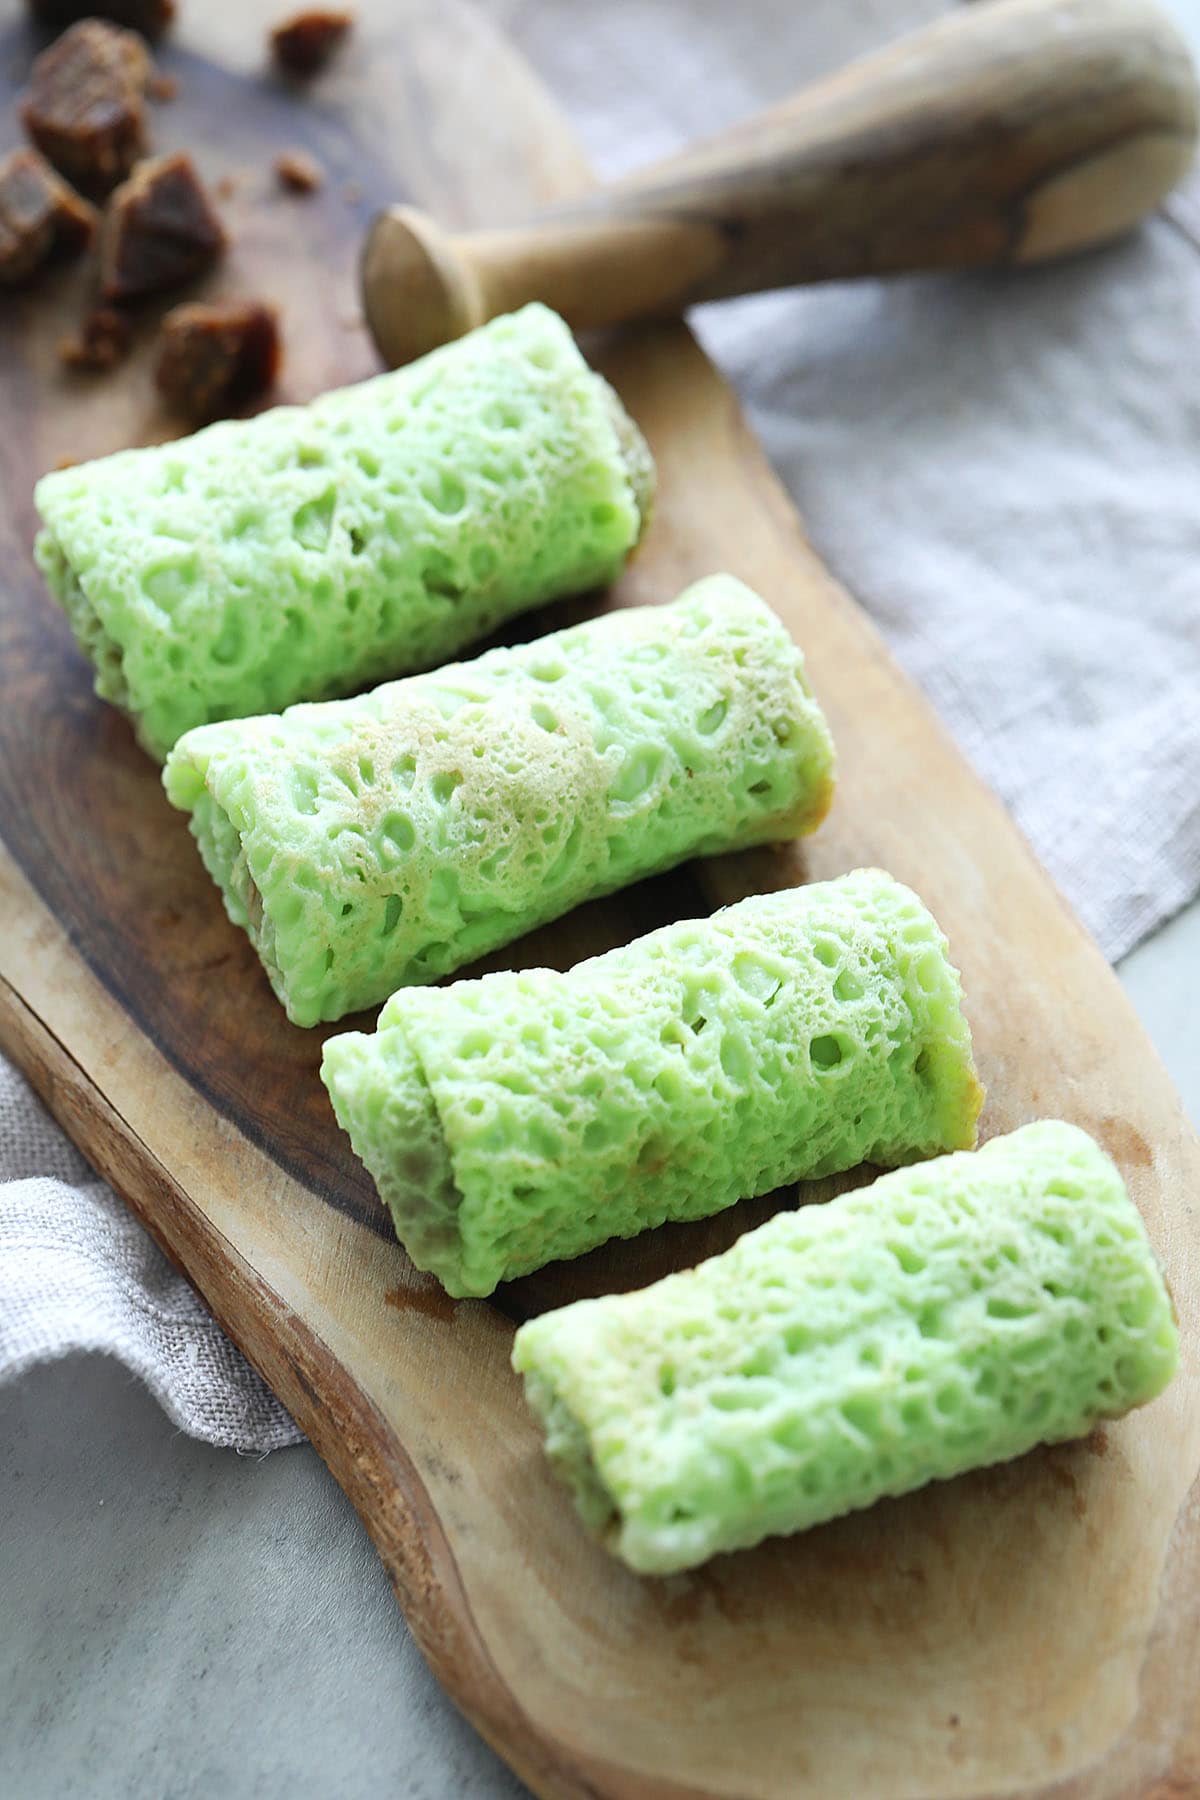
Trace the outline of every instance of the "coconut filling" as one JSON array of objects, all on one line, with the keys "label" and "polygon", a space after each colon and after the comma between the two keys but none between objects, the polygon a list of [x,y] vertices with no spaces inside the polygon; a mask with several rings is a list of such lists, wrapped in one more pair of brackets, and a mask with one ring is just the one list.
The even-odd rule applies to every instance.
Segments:
[{"label": "coconut filling", "polygon": [[282,976],[275,957],[275,934],[272,920],[249,870],[242,838],[228,814],[206,788],[193,803],[190,825],[205,868],[222,893],[227,913],[233,923],[245,931],[266,969],[273,987],[279,992]]},{"label": "coconut filling", "polygon": [[52,593],[66,613],[73,633],[82,651],[95,666],[95,693],[128,714],[131,710],[131,698],[124,670],[122,648],[110,636],[52,530],[45,528],[38,534],[35,545],[35,559]]},{"label": "coconut filling", "polygon": [[569,1486],[586,1529],[601,1541],[611,1540],[620,1528],[620,1511],[595,1462],[589,1434],[545,1374],[529,1370],[524,1377],[527,1402],[542,1424],[545,1438],[545,1452],[552,1465]]},{"label": "coconut filling", "polygon": [[[346,1033],[327,1040],[321,1073],[340,1125],[349,1135],[353,1149],[366,1166],[392,1216],[396,1234],[419,1269],[456,1257],[460,1248],[458,1213],[463,1198],[455,1179],[451,1154],[424,1067],[402,1023],[395,1023],[373,1034]],[[463,1296],[447,1285],[454,1298]]]}]

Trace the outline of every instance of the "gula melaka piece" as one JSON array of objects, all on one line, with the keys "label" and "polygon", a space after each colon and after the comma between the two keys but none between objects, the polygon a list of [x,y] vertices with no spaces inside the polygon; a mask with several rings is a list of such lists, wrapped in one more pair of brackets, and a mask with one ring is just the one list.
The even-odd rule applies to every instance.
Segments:
[{"label": "gula melaka piece", "polygon": [[1047,1120],[963,1153],[884,1176],[871,1187],[776,1217],[709,1262],[636,1292],[577,1303],[528,1322],[516,1335],[513,1360],[546,1434],[546,1452],[572,1489],[584,1523],[639,1573],[668,1573],[971,1469],[1016,1457],[1039,1443],[1070,1439],[1155,1397],[1176,1369],[1178,1329],[1142,1222],[1114,1166],[1083,1131]]},{"label": "gula melaka piece", "polygon": [[171,800],[192,812],[192,829],[232,919],[248,932],[290,1019],[307,1026],[377,1003],[403,985],[431,981],[582,902],[696,855],[797,836],[821,821],[831,797],[834,747],[807,684],[801,655],[766,603],[727,576],[699,583],[672,605],[620,611],[585,625],[377,689],[366,696],[198,730],[178,742],[163,777]]},{"label": "gula melaka piece", "polygon": [[973,1144],[981,1099],[959,984],[938,925],[913,893],[881,871],[861,870],[840,880],[753,897],[703,920],[674,924],[568,971],[503,972],[440,989],[400,991],[384,1008],[375,1034],[346,1033],[327,1042],[322,1073],[337,1115],[391,1211],[398,1235],[419,1267],[433,1271],[452,1295],[488,1295],[499,1281],[670,1221],[697,1219],[790,1181],[842,1171],[866,1160],[886,1166]]},{"label": "gula melaka piece", "polygon": [[305,408],[278,408],[249,421],[222,422],[181,441],[119,454],[47,475],[38,485],[38,561],[96,670],[96,691],[132,716],[142,745],[161,759],[188,728],[339,694],[440,662],[508,617],[549,598],[603,584],[615,576],[644,529],[654,475],[646,447],[608,385],[588,368],[561,319],[535,304],[499,320],[399,371],[327,395]]}]

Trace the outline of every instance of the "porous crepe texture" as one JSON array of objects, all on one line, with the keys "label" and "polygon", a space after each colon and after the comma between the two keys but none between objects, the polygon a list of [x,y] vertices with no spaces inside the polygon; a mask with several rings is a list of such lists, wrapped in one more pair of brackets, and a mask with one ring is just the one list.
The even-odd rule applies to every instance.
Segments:
[{"label": "porous crepe texture", "polygon": [[751,590],[725,576],[699,583],[672,605],[619,611],[590,623],[344,701],[295,707],[282,715],[209,726],[185,735],[168,760],[164,782],[175,804],[192,810],[192,829],[232,919],[247,930],[292,1021],[307,1026],[377,1003],[402,985],[429,982],[592,897],[696,855],[795,836],[812,828],[828,809],[833,777],[833,746],[798,652],[780,621]]},{"label": "porous crepe texture", "polygon": [[884,1176],[869,1188],[774,1218],[718,1257],[638,1292],[575,1303],[522,1326],[512,1356],[546,1434],[546,1452],[572,1489],[585,1524],[637,1572],[665,1574],[968,1470],[1016,1457],[1037,1444],[1075,1438],[1159,1394],[1177,1366],[1177,1333],[1172,1306],[1141,1221],[1113,1165],[1084,1131],[1047,1120],[965,1152]]},{"label": "porous crepe texture", "polygon": [[189,728],[349,691],[440,662],[505,619],[545,599],[609,582],[638,540],[653,494],[653,469],[646,447],[606,382],[589,370],[562,320],[534,304],[395,372],[326,395],[309,406],[277,408],[249,421],[222,422],[180,441],[119,454],[44,476],[35,493],[43,524],[36,558],[96,671],[96,692],[132,716],[142,746],[160,759]]},{"label": "porous crepe texture", "polygon": [[438,990],[401,990],[384,1007],[375,1034],[343,1033],[326,1043],[322,1073],[340,1123],[374,1178],[412,1260],[435,1274],[452,1295],[487,1295],[498,1282],[665,1222],[700,1218],[787,1182],[844,1170],[866,1160],[887,1167],[973,1143],[981,1100],[958,978],[939,927],[915,895],[885,873],[863,869],[839,880],[753,897],[703,920],[678,922],[563,973],[543,969],[493,974]]}]

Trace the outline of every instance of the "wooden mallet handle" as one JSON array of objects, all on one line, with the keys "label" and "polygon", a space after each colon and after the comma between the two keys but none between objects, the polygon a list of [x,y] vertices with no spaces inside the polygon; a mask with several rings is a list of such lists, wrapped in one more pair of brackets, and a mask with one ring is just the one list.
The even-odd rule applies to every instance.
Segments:
[{"label": "wooden mallet handle", "polygon": [[365,311],[379,348],[390,365],[407,360],[533,298],[544,300],[579,330],[675,312],[694,303],[794,284],[913,271],[1037,261],[1109,239],[1133,225],[1176,183],[1192,157],[1197,131],[1197,85],[1191,58],[1175,27],[1152,0],[989,0],[955,13],[803,91],[781,105],[703,144],[519,226],[454,236],[408,206],[389,209],[373,223],[361,264]]}]

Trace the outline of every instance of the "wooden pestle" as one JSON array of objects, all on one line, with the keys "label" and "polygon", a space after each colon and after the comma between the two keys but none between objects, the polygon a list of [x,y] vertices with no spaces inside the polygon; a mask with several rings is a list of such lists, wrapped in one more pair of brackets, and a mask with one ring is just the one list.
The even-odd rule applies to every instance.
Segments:
[{"label": "wooden pestle", "polygon": [[455,236],[409,206],[390,208],[374,221],[363,252],[362,281],[366,316],[385,360],[400,364],[529,299],[543,299],[579,330],[675,313],[694,303],[794,284],[905,272],[1038,261],[1110,239],[1134,224],[1179,181],[1192,156],[1197,134],[1197,84],[1188,50],[1173,24],[1152,0],[987,0],[937,21],[705,143],[517,226]]}]

